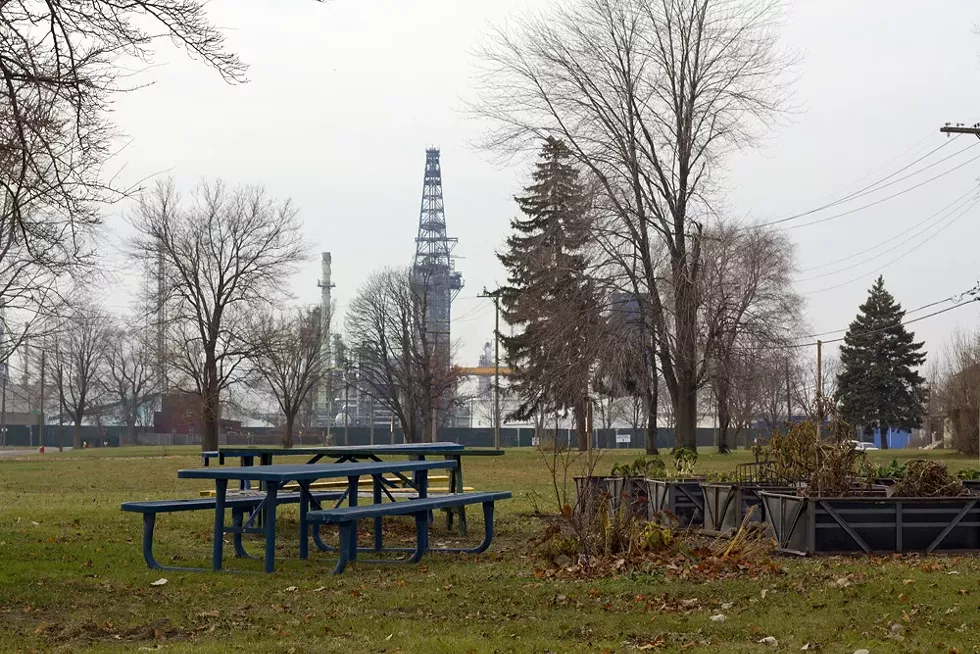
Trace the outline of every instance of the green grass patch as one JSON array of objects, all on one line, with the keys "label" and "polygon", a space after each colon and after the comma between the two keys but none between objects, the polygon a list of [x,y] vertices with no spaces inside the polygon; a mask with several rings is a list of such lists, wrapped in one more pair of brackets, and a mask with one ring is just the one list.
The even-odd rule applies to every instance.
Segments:
[{"label": "green grass patch", "polygon": [[[480,489],[513,490],[515,498],[498,506],[498,535],[489,553],[475,557],[428,555],[420,566],[355,566],[339,577],[330,576],[331,557],[315,552],[307,563],[296,560],[296,507],[283,508],[279,522],[281,570],[274,574],[159,573],[146,569],[140,553],[140,516],[119,512],[121,501],[195,496],[210,483],[176,479],[177,469],[201,466],[197,448],[130,447],[0,459],[0,651],[135,651],[158,648],[174,652],[580,652],[683,651],[725,653],[774,651],[757,641],[769,635],[778,640],[775,651],[798,652],[806,644],[821,643],[823,652],[975,652],[980,636],[980,560],[970,557],[838,557],[807,560],[783,559],[784,574],[754,579],[668,580],[662,572],[596,579],[554,579],[541,575],[530,545],[543,528],[534,507],[553,508],[550,479],[540,453],[512,449],[503,457],[465,458],[465,483]],[[158,520],[157,555],[164,563],[207,566],[212,524],[207,513],[163,515]],[[697,471],[723,471],[753,459],[748,451],[722,457],[704,450]],[[639,451],[606,452],[596,472],[607,473],[612,464],[632,461]],[[976,462],[941,451],[926,455],[947,461],[952,469],[974,466]],[[875,461],[923,457],[922,451],[872,452]],[[434,542],[457,542],[440,519],[434,528]],[[261,563],[235,561],[226,546],[227,565],[258,571]],[[479,518],[471,513],[473,540],[478,539]],[[260,541],[249,540],[250,550],[260,554]],[[150,585],[163,576],[167,585]]]}]

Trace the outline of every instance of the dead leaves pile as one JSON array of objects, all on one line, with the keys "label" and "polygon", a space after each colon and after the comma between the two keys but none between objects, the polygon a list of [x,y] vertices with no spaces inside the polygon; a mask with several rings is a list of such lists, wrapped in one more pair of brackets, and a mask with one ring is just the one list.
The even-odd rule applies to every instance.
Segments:
[{"label": "dead leaves pile", "polygon": [[783,574],[781,563],[768,555],[739,556],[735,555],[719,556],[709,544],[696,545],[682,544],[678,549],[644,552],[629,558],[619,557],[592,557],[587,560],[581,556],[578,562],[535,569],[534,576],[538,578],[573,579],[603,577],[640,573],[663,573],[667,579],[704,581],[740,578],[756,578]]}]

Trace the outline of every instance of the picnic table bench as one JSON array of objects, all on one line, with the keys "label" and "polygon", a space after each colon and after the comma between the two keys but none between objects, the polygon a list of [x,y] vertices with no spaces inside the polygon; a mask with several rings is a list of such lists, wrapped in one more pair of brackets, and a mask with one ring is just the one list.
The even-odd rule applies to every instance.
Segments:
[{"label": "picnic table bench", "polygon": [[[175,571],[200,571],[204,569],[169,566],[162,565],[156,559],[153,552],[153,541],[157,514],[217,509],[217,498],[198,499],[157,500],[129,502],[121,504],[122,511],[139,513],[143,515],[143,526],[142,547],[144,559],[150,569]],[[225,499],[223,507],[232,509],[233,543],[236,555],[241,558],[252,558],[245,549],[242,540],[243,530],[241,530],[245,513],[255,511],[262,503],[263,497],[257,494],[237,496]],[[343,493],[334,491],[313,493],[313,497],[319,502],[341,499]],[[288,493],[277,496],[277,504],[282,505],[300,503],[300,493]]]},{"label": "picnic table bench", "polygon": [[331,524],[339,526],[340,536],[339,558],[333,570],[334,575],[343,572],[348,563],[357,560],[357,524],[360,519],[379,519],[384,516],[414,515],[416,527],[416,545],[408,562],[417,563],[428,548],[429,515],[432,510],[458,507],[479,503],[483,505],[485,532],[482,542],[474,548],[440,548],[432,551],[467,553],[481,553],[489,547],[493,534],[494,502],[512,497],[509,491],[450,494],[408,501],[312,511],[307,514],[306,521],[312,525]]}]

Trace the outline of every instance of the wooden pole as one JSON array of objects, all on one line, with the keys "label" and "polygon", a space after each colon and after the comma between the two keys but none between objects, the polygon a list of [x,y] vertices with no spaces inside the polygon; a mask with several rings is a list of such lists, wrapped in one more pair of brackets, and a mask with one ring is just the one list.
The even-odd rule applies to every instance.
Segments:
[{"label": "wooden pole", "polygon": [[822,343],[819,339],[817,342],[817,370],[816,374],[817,380],[816,398],[817,420],[817,442],[819,443],[822,437],[823,409],[822,378]]}]

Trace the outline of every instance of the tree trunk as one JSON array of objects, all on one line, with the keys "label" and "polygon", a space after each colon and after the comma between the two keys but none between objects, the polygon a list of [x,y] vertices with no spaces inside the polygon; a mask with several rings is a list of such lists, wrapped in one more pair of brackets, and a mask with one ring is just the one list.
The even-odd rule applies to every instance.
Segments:
[{"label": "tree trunk", "polygon": [[719,454],[730,454],[731,450],[729,444],[729,431],[731,423],[731,415],[729,403],[729,395],[727,383],[723,380],[719,385],[717,390],[718,396],[718,413],[719,429],[717,446]]},{"label": "tree trunk", "polygon": [[202,450],[207,451],[216,451],[219,446],[219,422],[218,399],[218,393],[217,389],[208,388],[203,399],[203,412],[204,432],[202,440]]},{"label": "tree trunk", "polygon": [[648,390],[646,394],[647,412],[647,417],[645,450],[647,455],[659,455],[659,449],[657,443],[658,394],[658,384],[656,374],[654,376],[652,388]]},{"label": "tree trunk", "polygon": [[697,333],[696,308],[693,283],[688,277],[686,264],[682,261],[675,266],[674,274],[676,290],[675,309],[676,342],[675,373],[677,390],[675,401],[675,447],[683,447],[696,452],[697,406]]},{"label": "tree trunk", "polygon": [[679,375],[678,380],[678,392],[675,411],[675,431],[674,448],[684,448],[696,451],[697,443],[696,438],[697,418],[696,389],[692,379],[683,381]]},{"label": "tree trunk", "polygon": [[886,426],[880,426],[879,429],[881,445],[881,449],[885,450],[889,449],[888,434],[889,428]]},{"label": "tree trunk", "polygon": [[80,420],[76,420],[74,423],[73,434],[73,449],[77,451],[78,450],[82,449],[81,424]]},{"label": "tree trunk", "polygon": [[577,437],[578,451],[586,451],[589,447],[589,441],[590,435],[587,426],[587,407],[585,401],[580,401],[575,404],[573,411]]},{"label": "tree trunk", "polygon": [[284,448],[291,448],[293,445],[293,429],[295,416],[286,415],[286,421],[285,432],[282,443]]}]

